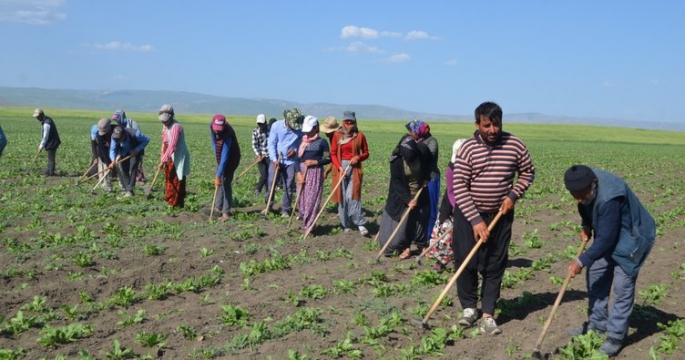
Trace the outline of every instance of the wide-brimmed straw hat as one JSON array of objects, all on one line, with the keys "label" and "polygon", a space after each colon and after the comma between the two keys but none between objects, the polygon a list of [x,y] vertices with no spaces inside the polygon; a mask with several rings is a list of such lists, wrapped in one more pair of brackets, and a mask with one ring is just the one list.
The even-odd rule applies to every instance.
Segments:
[{"label": "wide-brimmed straw hat", "polygon": [[330,133],[335,131],[340,128],[341,125],[339,124],[334,116],[328,116],[324,121],[324,122],[319,125],[321,131],[325,133]]}]

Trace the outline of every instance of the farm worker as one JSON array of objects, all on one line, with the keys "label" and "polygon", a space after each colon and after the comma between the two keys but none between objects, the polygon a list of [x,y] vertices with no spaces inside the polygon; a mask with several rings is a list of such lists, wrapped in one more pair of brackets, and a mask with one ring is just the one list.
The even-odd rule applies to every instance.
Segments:
[{"label": "farm worker", "polygon": [[45,176],[55,176],[56,154],[58,148],[61,142],[56,126],[52,118],[46,116],[41,108],[36,108],[32,116],[41,122],[42,136],[41,141],[38,147],[38,152],[47,151],[47,157],[48,161]]},{"label": "farm worker", "polygon": [[252,132],[252,149],[257,158],[256,160],[259,173],[259,179],[254,189],[255,195],[261,193],[262,189],[267,189],[269,165],[268,146],[268,136],[266,120],[264,114],[259,114],[256,118],[256,127]]},{"label": "farm worker", "polygon": [[92,125],[90,129],[91,151],[91,163],[87,172],[86,175],[89,176],[96,174],[98,171],[98,167],[95,165],[98,165],[97,141],[98,131],[98,123]]},{"label": "farm worker", "polygon": [[[140,155],[149,143],[150,139],[138,130],[131,128],[124,128],[120,126],[116,126],[112,131],[109,153],[110,163],[108,166],[111,170],[116,165],[120,180],[124,187],[124,197],[130,197],[134,195],[133,193],[136,182],[136,175],[139,167]],[[131,155],[131,157],[123,161],[120,160]]]},{"label": "farm worker", "polygon": [[305,117],[302,127],[303,136],[298,151],[298,170],[297,177],[298,183],[301,187],[299,206],[300,219],[304,222],[302,229],[307,233],[313,225],[317,214],[320,208],[323,191],[323,167],[330,163],[330,149],[327,141],[319,136],[319,125],[316,117],[310,115]]},{"label": "farm worker", "polygon": [[1,157],[5,147],[6,147],[7,143],[7,140],[4,131],[3,132],[1,125],[0,127],[0,157]]},{"label": "farm worker", "polygon": [[431,135],[429,123],[418,120],[411,123],[412,127],[408,129],[411,135],[428,146],[432,156],[430,161],[431,167],[431,179],[428,184],[426,189],[428,192],[430,201],[428,214],[428,221],[426,230],[425,246],[429,243],[432,234],[432,230],[437,217],[440,194],[440,171],[438,167],[439,152],[438,151],[438,142],[436,138]]},{"label": "farm worker", "polygon": [[165,179],[165,197],[168,204],[173,207],[184,207],[184,202],[186,194],[186,180],[187,176],[190,172],[190,157],[188,149],[186,145],[184,133],[182,125],[176,120],[173,107],[169,104],[165,104],[160,108],[158,119],[163,123],[162,134],[162,143],[160,161],[158,168],[164,169]]},{"label": "farm worker", "polygon": [[[111,142],[112,128],[110,119],[105,118],[101,118],[96,125],[97,127],[95,138],[96,145],[97,165],[98,165],[97,170],[100,174],[99,177],[103,182],[103,187],[106,192],[112,192],[112,174],[117,172],[115,171],[105,171],[109,166],[111,162],[110,157],[110,146]],[[121,184],[122,191],[124,189],[123,182]]]},{"label": "farm worker", "polygon": [[[500,292],[501,284],[508,259],[508,251],[511,238],[515,201],[523,196],[534,180],[535,169],[528,151],[523,142],[515,136],[502,130],[502,108],[494,102],[484,102],[475,109],[475,132],[459,149],[454,167],[453,185],[455,200],[453,235],[452,246],[455,258],[455,268],[458,268],[476,244],[476,238],[484,242],[457,280],[457,293],[463,312],[459,324],[465,327],[473,326],[478,318],[478,273],[483,277],[481,293],[482,317],[479,330],[483,333],[493,335],[502,333],[493,317]],[[498,212],[503,214],[491,232],[487,228]]]},{"label": "farm worker", "polygon": [[[124,110],[118,109],[113,114],[110,119],[114,120],[119,126],[121,126],[126,129],[131,129],[140,130],[139,126],[135,120],[127,117]],[[136,181],[140,183],[145,183],[146,180],[143,169],[143,164],[144,152],[139,155],[140,159],[139,163],[139,167],[137,173]]]},{"label": "farm worker", "polygon": [[[362,212],[361,193],[363,178],[362,162],[369,157],[368,145],[364,134],[358,130],[356,115],[355,111],[344,111],[343,116],[343,125],[333,134],[331,149],[331,159],[333,164],[332,177],[332,184],[333,188],[343,176],[342,184],[332,196],[330,200],[338,204],[338,213],[344,232],[349,232],[352,225],[357,226],[362,236],[366,236],[370,232],[365,228],[366,220]],[[349,166],[347,172],[343,172]]]},{"label": "farm worker", "polygon": [[[326,136],[330,145],[332,146],[332,139],[335,132],[339,129],[341,125],[339,124],[334,116],[328,116],[320,126],[320,131],[324,133]],[[328,177],[332,170],[334,166],[332,162],[325,168],[324,174],[324,180]]]},{"label": "farm worker", "polygon": [[228,220],[233,199],[232,184],[234,173],[240,162],[241,154],[235,131],[227,121],[224,115],[218,114],[213,116],[210,126],[210,133],[213,151],[217,165],[215,173],[215,185],[217,189],[217,198],[216,207],[222,214],[219,220],[224,221]]},{"label": "farm worker", "polygon": [[286,218],[290,216],[291,205],[292,197],[295,191],[295,178],[296,168],[298,164],[297,157],[297,151],[300,145],[302,134],[302,125],[304,117],[296,107],[291,110],[283,110],[284,119],[276,121],[271,127],[270,133],[268,137],[268,150],[270,161],[273,165],[269,171],[269,178],[267,186],[267,193],[265,201],[269,203],[270,187],[273,181],[276,169],[278,169],[278,176],[277,180],[283,184],[284,191],[282,201],[281,216]]},{"label": "farm worker", "polygon": [[[400,226],[385,251],[384,256],[391,256],[399,252],[399,259],[408,259],[411,253],[410,249],[411,243],[425,241],[426,226],[428,219],[427,214],[429,203],[429,195],[424,188],[418,198],[414,199],[419,190],[426,186],[430,178],[431,168],[430,163],[431,153],[425,144],[416,141],[412,136],[407,134],[402,136],[390,157],[390,179],[387,198],[380,221],[379,240],[381,247],[385,244],[398,226]],[[408,208],[411,209],[406,220],[400,224],[401,219]]]},{"label": "farm worker", "polygon": [[[461,146],[467,139],[458,139],[453,143],[451,157],[445,172],[445,180],[446,188],[441,203],[438,216],[438,220],[435,224],[431,236],[431,242],[440,238],[442,239],[425,255],[436,259],[436,264],[433,270],[440,271],[444,270],[446,265],[454,259],[451,245],[453,224],[452,215],[454,211],[455,202],[453,188],[453,166],[456,161],[457,153]],[[447,231],[450,234],[443,236]]]},{"label": "farm worker", "polygon": [[[568,270],[572,277],[579,274],[583,267],[587,267],[586,276],[589,305],[589,320],[582,326],[568,331],[572,335],[581,335],[590,330],[609,334],[598,351],[611,357],[618,355],[629,328],[629,319],[633,309],[637,276],[654,243],[656,235],[656,227],[654,219],[642,205],[625,181],[613,174],[583,165],[573,165],[564,174],[565,187],[578,202],[578,210],[581,220],[580,240],[586,242],[594,236],[593,244],[581,255],[569,263]],[[608,306],[612,284],[613,284],[613,304],[610,311]]]}]

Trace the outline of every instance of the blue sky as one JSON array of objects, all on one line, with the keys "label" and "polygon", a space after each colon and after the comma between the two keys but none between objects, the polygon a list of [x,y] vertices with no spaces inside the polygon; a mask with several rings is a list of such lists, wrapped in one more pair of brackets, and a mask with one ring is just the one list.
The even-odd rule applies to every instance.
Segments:
[{"label": "blue sky", "polygon": [[469,115],[479,103],[489,100],[498,102],[506,113],[537,112],[557,116],[602,117],[675,122],[684,121],[682,106],[685,94],[685,1],[561,1],[398,1],[300,1],[58,0],[0,0],[0,37],[4,50],[0,58],[0,86],[106,90],[167,90],[196,92],[229,97],[280,99],[305,103],[374,104],[430,113]]}]

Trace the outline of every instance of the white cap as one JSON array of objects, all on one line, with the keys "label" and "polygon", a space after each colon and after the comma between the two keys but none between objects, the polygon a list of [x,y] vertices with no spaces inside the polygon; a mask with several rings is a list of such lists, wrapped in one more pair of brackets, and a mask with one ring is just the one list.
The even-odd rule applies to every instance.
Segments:
[{"label": "white cap", "polygon": [[166,122],[174,118],[174,110],[172,106],[168,104],[163,104],[165,105],[162,105],[159,111],[159,120],[163,122]]},{"label": "white cap", "polygon": [[318,119],[313,116],[309,115],[307,116],[306,116],[303,122],[302,128],[302,132],[307,133],[311,131],[314,127],[318,126]]},{"label": "white cap", "polygon": [[266,122],[265,115],[263,114],[259,114],[256,118],[256,123],[259,124],[265,124]]},{"label": "white cap", "polygon": [[41,108],[37,108],[34,110],[33,117],[37,118],[38,117],[42,114],[44,113],[42,109]]}]

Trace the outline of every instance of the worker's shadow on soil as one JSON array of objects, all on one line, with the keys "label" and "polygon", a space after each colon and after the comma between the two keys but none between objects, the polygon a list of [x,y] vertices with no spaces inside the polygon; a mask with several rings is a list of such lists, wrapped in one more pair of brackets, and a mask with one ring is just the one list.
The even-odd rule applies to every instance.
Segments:
[{"label": "worker's shadow on soil", "polygon": [[517,258],[515,259],[510,259],[507,264],[507,268],[515,267],[518,268],[530,268],[532,265],[533,261],[529,259],[521,258]]},{"label": "worker's shadow on soil", "polygon": [[[512,299],[500,299],[498,307],[502,310],[497,320],[498,324],[503,324],[513,320],[523,320],[530,314],[545,309],[551,309],[559,292],[533,293],[525,291],[519,296]],[[587,299],[587,293],[584,291],[566,289],[563,299],[563,303],[579,300],[583,300]]]},{"label": "worker's shadow on soil", "polygon": [[666,325],[671,321],[675,321],[682,318],[673,314],[667,313],[650,305],[642,305],[636,304],[630,318],[630,327],[637,330],[634,332],[630,331],[624,342],[624,346],[639,342],[648,337],[656,333],[664,331],[657,326],[659,323]]},{"label": "worker's shadow on soil", "polygon": [[[327,236],[332,235],[343,234],[341,226],[339,222],[334,224],[315,225],[310,234],[314,236]],[[362,238],[372,239],[379,230],[379,226],[376,222],[372,221],[368,221],[365,226],[369,232],[369,234]],[[354,227],[350,229],[350,233],[359,236],[359,231],[355,225]]]},{"label": "worker's shadow on soil", "polygon": [[[670,321],[675,321],[681,319],[677,315],[665,312],[650,305],[642,305],[636,304],[630,318],[630,331],[624,342],[624,346],[639,342],[655,334],[664,331],[657,325],[660,323],[666,325]],[[530,314],[540,310],[551,309],[558,295],[558,292],[539,293],[535,294],[526,291],[521,295],[512,299],[500,299],[498,306],[501,310],[501,313],[497,320],[498,324],[503,324],[511,320],[523,320]],[[567,303],[574,301],[582,301],[583,304],[587,304],[587,292],[578,290],[566,290],[564,294],[562,302]]]}]

